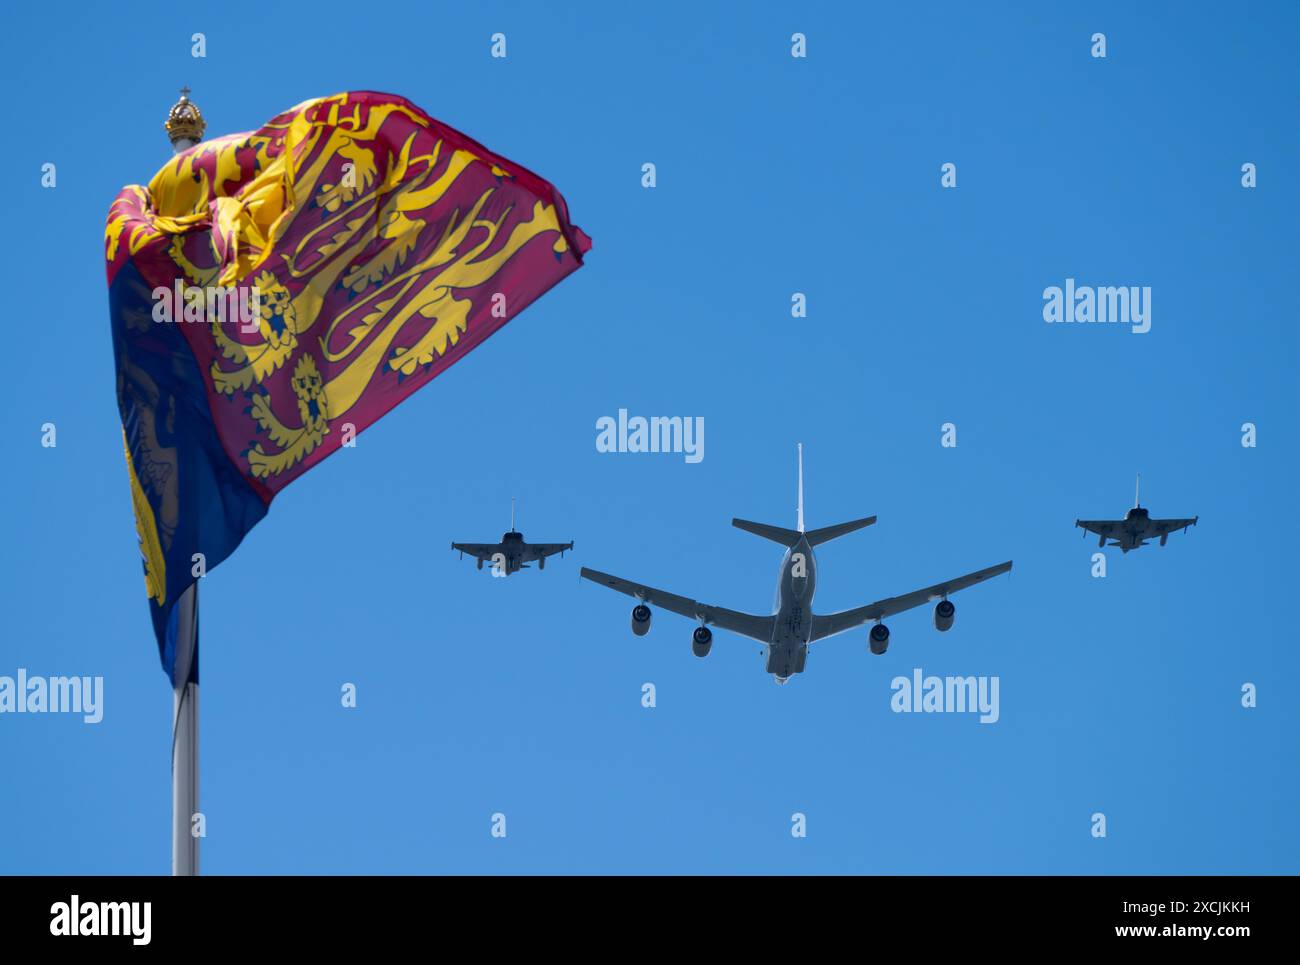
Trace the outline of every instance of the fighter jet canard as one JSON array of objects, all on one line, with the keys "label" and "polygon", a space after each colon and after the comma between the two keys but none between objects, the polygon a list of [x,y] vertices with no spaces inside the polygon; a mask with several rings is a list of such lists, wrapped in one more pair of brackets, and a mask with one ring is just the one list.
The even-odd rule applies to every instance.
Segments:
[{"label": "fighter jet canard", "polygon": [[462,543],[451,543],[452,549],[460,551],[462,556],[467,553],[477,559],[477,568],[481,570],[486,562],[497,572],[507,576],[529,566],[530,562],[536,562],[539,570],[544,569],[545,558],[558,554],[562,557],[565,552],[573,549],[574,542],[528,544],[522,534],[515,529],[515,503],[512,498],[511,530],[503,535],[501,541],[496,544]]},{"label": "fighter jet canard", "polygon": [[874,516],[809,531],[804,526],[802,444],[798,448],[797,526],[794,530],[733,518],[733,526],[787,546],[779,574],[773,615],[749,614],[707,604],[583,567],[580,576],[637,599],[631,615],[631,629],[638,637],[647,634],[651,623],[651,604],[697,621],[691,645],[696,657],[707,657],[712,645],[711,625],[763,642],[766,669],[780,685],[804,670],[810,644],[873,622],[868,636],[871,653],[885,654],[891,634],[883,619],[936,600],[933,619],[936,630],[949,631],[955,619],[955,606],[948,598],[951,594],[1011,570],[1010,561],[900,596],[887,598],[862,607],[819,617],[811,609],[818,574],[813,547],[877,522]]},{"label": "fighter jet canard", "polygon": [[[1099,547],[1119,547],[1124,554],[1145,544],[1147,540],[1159,537],[1160,545],[1164,546],[1170,533],[1196,525],[1200,517],[1169,519],[1151,519],[1148,510],[1140,506],[1140,474],[1138,474],[1135,495],[1135,506],[1129,510],[1123,520],[1076,520],[1075,526],[1099,536]],[[1114,540],[1108,544],[1107,539]]]}]

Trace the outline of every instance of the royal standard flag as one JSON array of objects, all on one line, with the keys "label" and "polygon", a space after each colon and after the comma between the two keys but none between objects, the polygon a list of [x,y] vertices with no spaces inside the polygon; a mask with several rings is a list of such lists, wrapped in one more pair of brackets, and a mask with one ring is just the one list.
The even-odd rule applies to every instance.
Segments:
[{"label": "royal standard flag", "polygon": [[463,356],[580,265],[591,241],[569,221],[565,202],[553,185],[427,115],[400,97],[370,92],[350,92],[303,103],[252,133],[211,139],[176,156],[145,186],[126,187],[110,208],[106,233],[107,267],[119,406],[146,587],[163,666],[173,676],[177,599],[195,582],[200,563],[209,570],[224,560],[263,516],[276,493]]}]

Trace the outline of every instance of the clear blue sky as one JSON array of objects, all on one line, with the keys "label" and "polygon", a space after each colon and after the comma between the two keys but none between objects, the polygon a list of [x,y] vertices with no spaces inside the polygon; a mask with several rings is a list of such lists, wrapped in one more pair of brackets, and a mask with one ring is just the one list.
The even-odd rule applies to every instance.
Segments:
[{"label": "clear blue sky", "polygon": [[[104,215],[122,184],[146,182],[170,151],[160,123],[187,82],[216,134],[250,129],[304,99],[348,89],[391,90],[556,183],[595,245],[585,266],[463,361],[284,492],[238,551],[202,583],[204,873],[457,872],[1268,872],[1300,870],[1295,566],[1297,181],[1297,9],[1290,4],[984,5],[657,4],[619,13],[609,5],[324,3],[241,17],[159,3],[151,10],[13,8],[0,48],[11,95],[2,250],[10,281],[0,427],[5,439],[0,673],[103,675],[106,716],[0,715],[0,872],[167,873],[171,693],[152,640],[119,435],[102,252]],[[780,548],[729,527],[732,515],[793,526],[795,442],[806,443],[809,527],[877,513],[880,523],[821,550],[818,610],[847,609],[1012,557],[1014,573],[960,595],[954,632],[936,634],[925,608],[895,618],[889,654],[870,656],[864,630],[815,645],[805,675],[775,688],[751,642],[720,632],[706,661],[690,654],[690,622],[661,611],[648,638],[630,635],[627,599],[577,579],[584,564],[741,610],[769,608]],[[1108,577],[1096,580],[1075,519],[1123,514],[1138,470],[1153,515],[1200,515],[1201,526],[1161,547],[1108,556]],[[1065,281],[1153,288],[1152,331],[1044,324],[1041,291]],[[594,422],[618,411],[705,417],[705,459],[597,453]],[[891,678],[925,673],[999,676],[1001,720],[890,712]],[[528,539],[577,541],[575,554],[505,581],[449,551],[449,541],[497,539],[514,495]],[[790,58],[792,32],[807,33],[809,58]],[[957,163],[958,188],[940,189],[939,167]],[[190,57],[191,32],[207,33],[207,59]],[[488,56],[493,32],[507,34],[508,59]],[[1107,59],[1088,56],[1093,31],[1107,34]],[[808,294],[808,318],[790,318],[794,291]],[[342,683],[358,685],[358,709],[340,707]],[[1258,188],[1240,187],[1242,163],[1258,164]],[[642,163],[658,165],[658,188],[640,187]],[[940,448],[942,423],[958,426],[958,448]],[[43,163],[57,163],[57,189],[39,186]],[[57,449],[40,447],[42,423],[57,424]],[[1259,707],[1241,708],[1242,683],[1258,686]],[[507,815],[507,838],[489,836],[492,813]],[[1239,444],[1246,421],[1258,424],[1258,448]],[[657,685],[658,707],[641,708],[642,683]],[[1089,835],[1095,811],[1106,813],[1108,838]],[[808,837],[790,836],[792,813],[807,815]]]}]

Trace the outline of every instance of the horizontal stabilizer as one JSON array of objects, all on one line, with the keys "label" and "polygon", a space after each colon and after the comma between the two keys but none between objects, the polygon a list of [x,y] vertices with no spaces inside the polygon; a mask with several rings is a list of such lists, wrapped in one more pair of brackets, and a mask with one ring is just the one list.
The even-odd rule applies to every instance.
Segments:
[{"label": "horizontal stabilizer", "polygon": [[799,540],[803,534],[797,530],[778,527],[736,518],[732,518],[732,525],[738,528],[789,547],[794,546]]},{"label": "horizontal stabilizer", "polygon": [[811,546],[816,546],[875,523],[878,517],[873,516],[809,531],[805,534]]}]

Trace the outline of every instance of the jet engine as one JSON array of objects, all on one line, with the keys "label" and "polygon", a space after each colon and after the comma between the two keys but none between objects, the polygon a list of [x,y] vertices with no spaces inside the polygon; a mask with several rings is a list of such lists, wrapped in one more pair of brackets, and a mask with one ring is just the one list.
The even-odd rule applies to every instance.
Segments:
[{"label": "jet engine", "polygon": [[1167,542],[1168,534],[1169,533],[1165,533],[1161,535],[1159,546],[1165,546]]},{"label": "jet engine", "polygon": [[712,632],[705,626],[700,626],[694,630],[692,638],[692,650],[695,656],[702,658],[707,656],[710,652],[712,641]]},{"label": "jet engine", "polygon": [[935,629],[941,632],[949,630],[953,625],[955,617],[955,605],[951,602],[947,600],[941,600],[936,606],[934,612],[934,623]]},{"label": "jet engine", "polygon": [[538,559],[538,566],[539,570],[544,569],[545,561],[545,557],[543,556]]},{"label": "jet engine", "polygon": [[649,607],[643,604],[639,604],[633,608],[631,615],[631,627],[634,634],[638,636],[644,636],[650,630],[652,613]]},{"label": "jet engine", "polygon": [[869,634],[869,643],[871,652],[876,655],[883,655],[889,646],[890,630],[883,624],[879,623],[873,626]]},{"label": "jet engine", "polygon": [[483,561],[480,557],[477,561],[477,569],[481,570],[483,567]]}]

